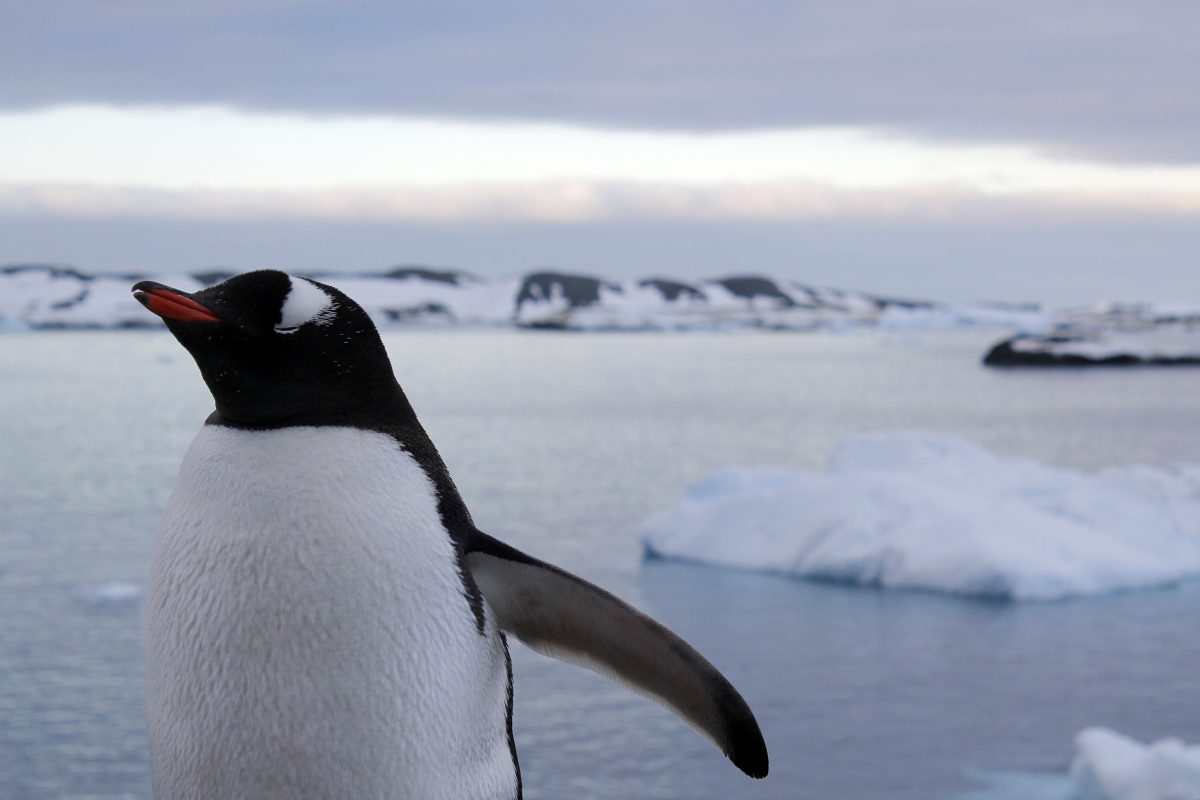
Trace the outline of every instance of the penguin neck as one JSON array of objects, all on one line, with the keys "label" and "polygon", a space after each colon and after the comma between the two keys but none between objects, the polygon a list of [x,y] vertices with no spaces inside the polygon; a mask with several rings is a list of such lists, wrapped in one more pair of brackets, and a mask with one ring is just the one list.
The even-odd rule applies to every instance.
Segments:
[{"label": "penguin neck", "polygon": [[291,427],[353,427],[395,434],[408,430],[423,430],[410,403],[395,378],[351,394],[341,393],[326,404],[318,402],[307,403],[304,407],[281,409],[264,405],[217,401],[216,408],[206,420],[206,424],[250,430],[269,430]]}]

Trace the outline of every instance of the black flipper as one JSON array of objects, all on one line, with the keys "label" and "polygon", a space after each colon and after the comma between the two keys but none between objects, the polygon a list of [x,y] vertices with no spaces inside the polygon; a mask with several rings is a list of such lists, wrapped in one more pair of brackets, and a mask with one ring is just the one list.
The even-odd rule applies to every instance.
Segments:
[{"label": "black flipper", "polygon": [[467,563],[476,584],[495,613],[500,628],[541,653],[585,667],[620,682],[670,708],[710,740],[741,770],[755,779],[768,775],[768,754],[758,724],[744,699],[713,665],[674,633],[604,590],[554,566],[531,557],[477,530],[467,542]]}]

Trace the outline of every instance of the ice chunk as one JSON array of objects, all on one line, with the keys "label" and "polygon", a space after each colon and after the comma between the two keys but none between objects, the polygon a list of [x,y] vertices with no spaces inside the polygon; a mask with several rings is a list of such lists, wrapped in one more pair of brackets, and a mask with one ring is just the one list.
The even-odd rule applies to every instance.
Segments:
[{"label": "ice chunk", "polygon": [[1125,466],[1092,472],[1049,466],[1024,458],[1000,457],[972,443],[945,435],[904,432],[859,435],[844,442],[824,475],[776,469],[727,469],[694,486],[676,506],[646,521],[643,538],[648,555],[877,586],[939,591],[1008,599],[1050,599],[1167,584],[1200,574],[1200,467]]},{"label": "ice chunk", "polygon": [[1200,746],[1188,746],[1177,739],[1161,739],[1148,746],[1106,728],[1095,727],[1082,730],[1076,737],[1077,754],[1069,770],[1077,800],[1197,800],[1200,796]]}]

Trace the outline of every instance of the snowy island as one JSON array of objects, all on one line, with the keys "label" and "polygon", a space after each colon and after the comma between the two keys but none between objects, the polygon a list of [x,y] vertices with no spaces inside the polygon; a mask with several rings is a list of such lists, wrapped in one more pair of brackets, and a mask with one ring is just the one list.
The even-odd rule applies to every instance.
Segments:
[{"label": "snowy island", "polygon": [[984,365],[1000,367],[1076,367],[1099,366],[1200,366],[1200,308],[1180,306],[1159,306],[1151,304],[1104,304],[1091,308],[1060,312],[1051,331],[1042,333],[1024,332],[999,342],[983,358]]},{"label": "snowy island", "polygon": [[[994,367],[1125,365],[1200,365],[1200,309],[1128,304],[1105,304],[1089,308],[1049,312],[1034,304],[954,303],[891,297],[861,291],[817,286],[758,275],[738,275],[690,281],[661,277],[618,280],[548,270],[487,280],[462,271],[405,266],[378,273],[313,273],[308,276],[335,286],[358,300],[381,328],[405,326],[475,326],[578,331],[730,331],[735,330],[916,332],[964,329],[1000,329],[1010,333],[984,356],[983,364]],[[69,266],[13,265],[0,268],[0,330],[158,328],[161,324],[130,299],[129,286],[140,280],[155,280],[188,291],[197,291],[231,277],[232,272],[89,274]]]},{"label": "snowy island", "polygon": [[985,355],[983,363],[989,366],[1042,366],[1065,367],[1104,366],[1200,366],[1200,327],[1193,331],[1164,331],[1151,329],[1139,332],[1078,334],[1067,332],[1046,336],[1019,335],[999,342]]},{"label": "snowy island", "polygon": [[[899,299],[850,290],[820,287],[755,275],[730,276],[692,282],[659,277],[612,281],[594,276],[545,271],[489,280],[460,271],[400,266],[382,273],[315,273],[308,276],[338,287],[356,299],[381,326],[412,325],[514,326],[533,329],[574,330],[704,330],[757,329],[802,331],[859,329],[908,330],[988,326],[1027,331],[1044,329],[1047,319],[1037,306],[986,303],[953,305],[926,300]],[[159,326],[130,296],[129,287],[138,280],[155,280],[193,292],[232,276],[220,271],[189,274],[90,274],[65,266],[17,265],[0,268],[0,327],[11,329],[106,329]]]}]

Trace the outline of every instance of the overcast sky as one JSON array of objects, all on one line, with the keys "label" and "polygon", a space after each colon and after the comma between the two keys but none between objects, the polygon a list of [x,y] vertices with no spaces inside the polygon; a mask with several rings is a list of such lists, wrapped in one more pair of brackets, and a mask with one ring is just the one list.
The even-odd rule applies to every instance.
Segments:
[{"label": "overcast sky", "polygon": [[747,271],[916,295],[1080,302],[1112,296],[1200,300],[1200,93],[1194,89],[1200,70],[1200,5],[1193,2],[868,0],[839,2],[328,2],[266,1],[14,3],[6,1],[0,35],[0,262],[68,261],[89,269],[188,269],[207,266],[360,269],[421,260],[489,274],[545,266],[605,273],[695,276]]}]

